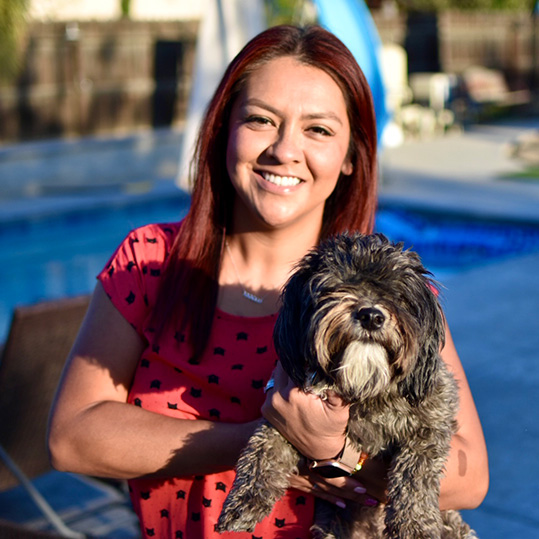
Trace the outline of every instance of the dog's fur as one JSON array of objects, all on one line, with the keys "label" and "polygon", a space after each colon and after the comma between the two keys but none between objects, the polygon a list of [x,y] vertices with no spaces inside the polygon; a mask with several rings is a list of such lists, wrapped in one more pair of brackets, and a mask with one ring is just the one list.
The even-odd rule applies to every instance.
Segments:
[{"label": "dog's fur", "polygon": [[[350,443],[373,458],[383,458],[389,462],[387,504],[373,508],[359,505],[343,510],[317,499],[316,521],[312,529],[314,538],[383,537],[404,539],[476,537],[456,511],[439,511],[439,485],[456,425],[458,394],[456,383],[438,354],[444,340],[444,319],[430,276],[415,253],[391,243],[382,235],[343,235],[327,241],[304,258],[284,288],[282,308],[275,328],[274,341],[282,366],[297,386],[322,396],[331,389],[351,405],[347,434]],[[238,462],[236,480],[225,502],[217,527],[219,531],[252,531],[257,523],[269,514],[274,504],[285,492],[290,474],[297,473],[300,454],[264,419],[248,443]]]}]

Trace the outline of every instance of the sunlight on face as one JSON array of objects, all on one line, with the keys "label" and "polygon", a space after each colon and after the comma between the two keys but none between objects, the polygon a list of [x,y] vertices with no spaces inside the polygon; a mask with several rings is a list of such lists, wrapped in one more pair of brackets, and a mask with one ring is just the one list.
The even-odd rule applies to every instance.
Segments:
[{"label": "sunlight on face", "polygon": [[289,226],[308,226],[320,229],[325,201],[333,191],[341,175],[351,174],[352,168],[348,155],[350,128],[344,96],[336,82],[325,71],[301,63],[293,57],[283,57],[270,61],[252,73],[233,107],[230,119],[227,153],[227,170],[238,195],[234,210],[235,221],[256,228],[285,228]]}]

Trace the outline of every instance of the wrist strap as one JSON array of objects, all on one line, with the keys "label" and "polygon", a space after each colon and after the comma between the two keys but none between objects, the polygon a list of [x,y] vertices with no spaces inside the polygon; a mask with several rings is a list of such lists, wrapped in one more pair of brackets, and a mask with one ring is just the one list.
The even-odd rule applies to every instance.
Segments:
[{"label": "wrist strap", "polygon": [[368,457],[367,453],[356,450],[349,442],[347,438],[342,451],[335,458],[318,461],[313,460],[308,467],[324,477],[340,477],[348,475],[352,475],[360,471]]},{"label": "wrist strap", "polygon": [[368,457],[366,453],[362,451],[359,451],[352,446],[347,438],[343,449],[339,457],[338,456],[338,461],[345,466],[350,469],[351,475],[360,471]]}]

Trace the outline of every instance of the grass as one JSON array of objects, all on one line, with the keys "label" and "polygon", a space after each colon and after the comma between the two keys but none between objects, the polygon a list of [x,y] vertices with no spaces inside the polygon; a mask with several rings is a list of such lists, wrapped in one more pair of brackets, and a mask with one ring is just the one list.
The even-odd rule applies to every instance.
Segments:
[{"label": "grass", "polygon": [[515,172],[508,174],[504,174],[503,177],[504,180],[522,181],[531,182],[539,182],[539,166],[533,165],[521,171]]}]

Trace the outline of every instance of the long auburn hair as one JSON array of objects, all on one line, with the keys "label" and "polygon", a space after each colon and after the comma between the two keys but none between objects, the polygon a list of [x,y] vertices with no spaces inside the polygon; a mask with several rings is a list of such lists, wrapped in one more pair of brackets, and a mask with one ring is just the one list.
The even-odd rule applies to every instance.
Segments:
[{"label": "long auburn hair", "polygon": [[340,87],[346,103],[351,131],[349,155],[353,168],[352,174],[340,178],[335,189],[326,202],[320,239],[345,231],[372,232],[376,205],[376,125],[371,93],[364,75],[353,56],[343,43],[331,33],[317,25],[304,28],[283,25],[267,29],[251,40],[230,63],[208,107],[200,129],[190,172],[193,183],[190,209],[172,246],[163,275],[152,318],[158,337],[169,323],[179,324],[180,330],[188,332],[188,339],[193,347],[195,361],[202,353],[209,337],[218,294],[218,280],[225,235],[231,223],[229,209],[233,207],[235,192],[227,173],[226,154],[230,112],[247,79],[257,68],[273,59],[290,56],[302,63],[321,69],[330,75]]}]

